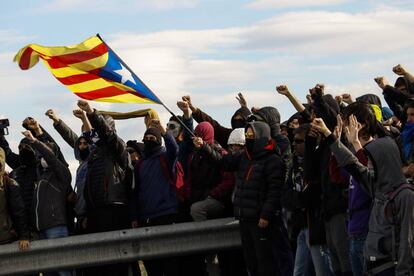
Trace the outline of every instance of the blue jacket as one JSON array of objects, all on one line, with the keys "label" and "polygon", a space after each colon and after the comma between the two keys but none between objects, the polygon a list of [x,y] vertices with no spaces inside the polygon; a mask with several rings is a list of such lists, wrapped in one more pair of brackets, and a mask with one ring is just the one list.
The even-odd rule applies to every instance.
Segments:
[{"label": "blue jacket", "polygon": [[160,155],[165,155],[170,170],[172,170],[175,161],[176,161],[178,150],[178,146],[173,136],[167,133],[164,137],[166,147],[161,147],[159,151],[144,159],[138,163],[135,169],[135,185],[134,194],[132,198],[131,206],[132,220],[143,220],[155,218],[165,215],[177,213],[177,197],[173,185],[166,175],[165,169],[162,168],[160,159]]}]

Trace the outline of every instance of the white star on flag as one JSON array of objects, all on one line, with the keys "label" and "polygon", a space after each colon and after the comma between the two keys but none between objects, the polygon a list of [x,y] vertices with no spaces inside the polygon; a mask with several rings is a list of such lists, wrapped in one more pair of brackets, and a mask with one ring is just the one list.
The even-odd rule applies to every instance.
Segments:
[{"label": "white star on flag", "polygon": [[124,84],[128,81],[131,81],[135,86],[136,84],[134,78],[132,76],[131,72],[127,69],[120,63],[121,67],[121,69],[115,70],[113,71],[117,74],[121,76],[121,80],[122,84]]}]

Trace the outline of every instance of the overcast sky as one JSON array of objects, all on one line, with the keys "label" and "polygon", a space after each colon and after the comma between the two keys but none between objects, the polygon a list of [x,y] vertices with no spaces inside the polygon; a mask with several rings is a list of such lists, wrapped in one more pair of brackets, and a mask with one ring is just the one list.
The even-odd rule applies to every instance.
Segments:
[{"label": "overcast sky", "polygon": [[[135,72],[165,103],[178,112],[175,103],[182,95],[190,94],[195,104],[229,127],[231,115],[238,106],[235,96],[238,92],[243,92],[250,106],[261,106],[272,105],[278,108],[284,121],[293,113],[293,109],[283,97],[276,94],[274,88],[276,84],[286,83],[301,99],[305,99],[307,89],[317,83],[326,83],[328,93],[338,94],[347,92],[356,95],[381,92],[373,81],[374,76],[384,75],[393,83],[396,77],[390,69],[401,62],[414,72],[414,2],[407,0],[382,1],[318,0],[250,0],[246,1],[220,0],[117,0],[58,0],[54,1],[3,1],[0,22],[0,75],[1,89],[0,116],[10,118],[11,124],[9,140],[16,151],[21,137],[21,121],[27,116],[34,116],[55,137],[59,137],[43,112],[52,107],[77,132],[81,125],[71,114],[78,98],[52,76],[41,62],[29,71],[21,71],[12,60],[15,53],[26,44],[35,43],[48,46],[76,44],[98,32]],[[143,120],[134,119],[127,122],[118,122],[118,132],[125,140],[143,138]],[[142,108],[151,107],[159,111],[165,123],[169,116],[160,106],[123,104],[91,103],[96,107],[116,111],[127,111]],[[57,139],[73,171],[77,165],[71,150],[61,139]]]}]

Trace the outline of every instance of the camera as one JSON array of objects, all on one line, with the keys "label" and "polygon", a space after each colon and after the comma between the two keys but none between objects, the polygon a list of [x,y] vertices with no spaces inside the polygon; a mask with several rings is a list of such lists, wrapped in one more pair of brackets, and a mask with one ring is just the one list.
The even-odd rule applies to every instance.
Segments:
[{"label": "camera", "polygon": [[10,124],[9,125],[9,120],[7,119],[0,119],[0,135],[8,135],[9,133],[8,128]]}]

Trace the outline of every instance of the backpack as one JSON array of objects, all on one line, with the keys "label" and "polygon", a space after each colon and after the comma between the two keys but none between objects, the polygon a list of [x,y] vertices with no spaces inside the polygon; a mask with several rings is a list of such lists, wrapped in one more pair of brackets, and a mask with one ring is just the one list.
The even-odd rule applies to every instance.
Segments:
[{"label": "backpack", "polygon": [[[165,177],[169,182],[172,187],[176,193],[179,200],[182,201],[186,199],[187,197],[185,189],[184,171],[182,163],[178,159],[175,160],[171,170],[169,167],[168,161],[165,155],[161,154],[159,157],[161,168]],[[137,164],[137,168],[139,172],[142,165],[143,160],[141,158]]]},{"label": "backpack", "polygon": [[410,183],[406,183],[401,185],[394,190],[390,192],[386,195],[386,198],[384,210],[384,214],[388,221],[390,221],[392,228],[392,257],[394,261],[398,260],[397,254],[399,246],[399,234],[401,225],[398,222],[397,218],[397,214],[398,210],[396,210],[394,202],[395,197],[404,189],[409,189],[414,192],[414,185]]}]

